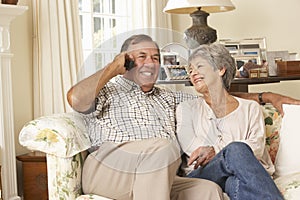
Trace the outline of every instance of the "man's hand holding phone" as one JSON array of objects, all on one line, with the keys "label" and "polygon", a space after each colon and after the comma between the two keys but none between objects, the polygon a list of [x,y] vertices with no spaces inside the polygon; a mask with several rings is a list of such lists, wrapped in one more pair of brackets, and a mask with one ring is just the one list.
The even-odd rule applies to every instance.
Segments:
[{"label": "man's hand holding phone", "polygon": [[130,58],[128,54],[126,54],[125,57],[125,61],[124,66],[126,69],[128,71],[135,67],[135,65],[134,60]]}]

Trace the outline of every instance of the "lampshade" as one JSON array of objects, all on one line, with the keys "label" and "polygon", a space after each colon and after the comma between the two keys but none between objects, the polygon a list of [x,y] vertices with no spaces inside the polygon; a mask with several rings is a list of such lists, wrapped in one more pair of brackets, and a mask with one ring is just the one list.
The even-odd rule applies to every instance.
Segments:
[{"label": "lampshade", "polygon": [[169,0],[166,6],[163,11],[164,12],[168,13],[181,14],[189,14],[194,12],[200,9],[201,7],[201,10],[209,13],[224,12],[233,10],[235,7],[230,0]]},{"label": "lampshade", "polygon": [[233,10],[235,7],[230,0],[169,0],[166,6],[163,11],[167,13],[182,14],[190,14],[193,20],[193,25],[184,32],[185,39],[188,47],[191,49],[198,47],[199,45],[212,43],[216,41],[217,37],[216,30],[212,28],[207,25],[207,18],[209,15],[209,13],[224,12]]}]

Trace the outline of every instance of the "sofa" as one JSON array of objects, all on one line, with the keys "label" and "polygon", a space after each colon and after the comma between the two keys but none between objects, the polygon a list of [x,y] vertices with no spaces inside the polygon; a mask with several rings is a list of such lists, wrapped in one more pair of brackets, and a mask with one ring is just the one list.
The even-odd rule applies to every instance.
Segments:
[{"label": "sofa", "polygon": [[[76,112],[70,112],[68,113],[56,114],[48,116],[44,116],[33,120],[24,125],[19,135],[19,140],[20,144],[32,151],[40,151],[46,153],[48,174],[48,185],[49,199],[52,200],[66,199],[71,200],[86,200],[90,199],[97,200],[107,200],[108,198],[103,197],[92,194],[82,194],[81,181],[81,172],[84,161],[87,155],[87,150],[91,145],[88,135],[87,130],[88,125],[85,121],[82,115]],[[294,151],[299,145],[292,149],[289,143],[283,144],[287,141],[280,131],[282,131],[282,124],[287,116],[282,117],[276,109],[271,104],[267,104],[262,107],[264,115],[266,130],[266,144],[273,162],[275,163],[276,171],[274,178],[275,182],[286,200],[299,199],[300,195],[300,161],[291,161],[296,163],[290,163],[287,159],[292,156],[285,156],[290,153],[284,151],[287,149]],[[299,142],[294,138],[290,138],[290,142]],[[291,160],[295,160],[297,156],[293,155]],[[297,131],[292,136],[297,137]],[[288,125],[288,129],[293,126]],[[295,124],[292,117],[292,123]]]}]

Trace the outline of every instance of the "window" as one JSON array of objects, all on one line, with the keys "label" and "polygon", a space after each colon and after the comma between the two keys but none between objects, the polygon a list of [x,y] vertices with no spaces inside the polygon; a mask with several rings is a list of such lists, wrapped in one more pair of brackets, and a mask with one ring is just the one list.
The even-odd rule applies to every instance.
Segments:
[{"label": "window", "polygon": [[97,70],[103,67],[113,60],[116,54],[118,54],[125,39],[134,34],[139,34],[143,33],[149,35],[157,42],[159,46],[163,47],[167,44],[174,42],[181,43],[183,36],[169,28],[170,24],[170,15],[164,14],[162,10],[168,0],[152,1],[130,0],[78,0],[79,4],[79,11],[81,27],[83,52],[85,62],[78,79],[80,79],[93,73]]},{"label": "window", "polygon": [[79,0],[79,11],[81,27],[82,39],[82,44],[85,63],[83,71],[84,76],[94,73],[97,70],[103,67],[114,58],[115,55],[120,51],[119,44],[124,41],[119,41],[116,37],[117,35],[132,29],[130,21],[131,21],[132,6],[130,5],[132,4],[131,0]]}]

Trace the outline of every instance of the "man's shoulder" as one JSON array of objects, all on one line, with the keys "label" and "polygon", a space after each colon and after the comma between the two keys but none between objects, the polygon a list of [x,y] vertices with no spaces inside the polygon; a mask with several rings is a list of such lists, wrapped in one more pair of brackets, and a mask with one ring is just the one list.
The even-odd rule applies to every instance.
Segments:
[{"label": "man's shoulder", "polygon": [[123,91],[129,91],[132,87],[132,85],[131,85],[127,82],[126,81],[123,77],[119,76],[118,77],[114,77],[113,79],[106,83],[102,90],[106,91],[107,92],[120,91],[118,92]]},{"label": "man's shoulder", "polygon": [[203,105],[203,101],[201,100],[204,100],[200,97],[195,97],[197,98],[188,99],[184,101],[182,101],[179,105],[184,108],[186,109],[193,110],[198,110],[200,106],[201,108]]},{"label": "man's shoulder", "polygon": [[160,95],[173,98],[176,102],[180,103],[181,102],[190,100],[198,98],[196,97],[198,96],[187,92],[181,91],[174,91],[167,89],[158,88],[159,93]]}]

